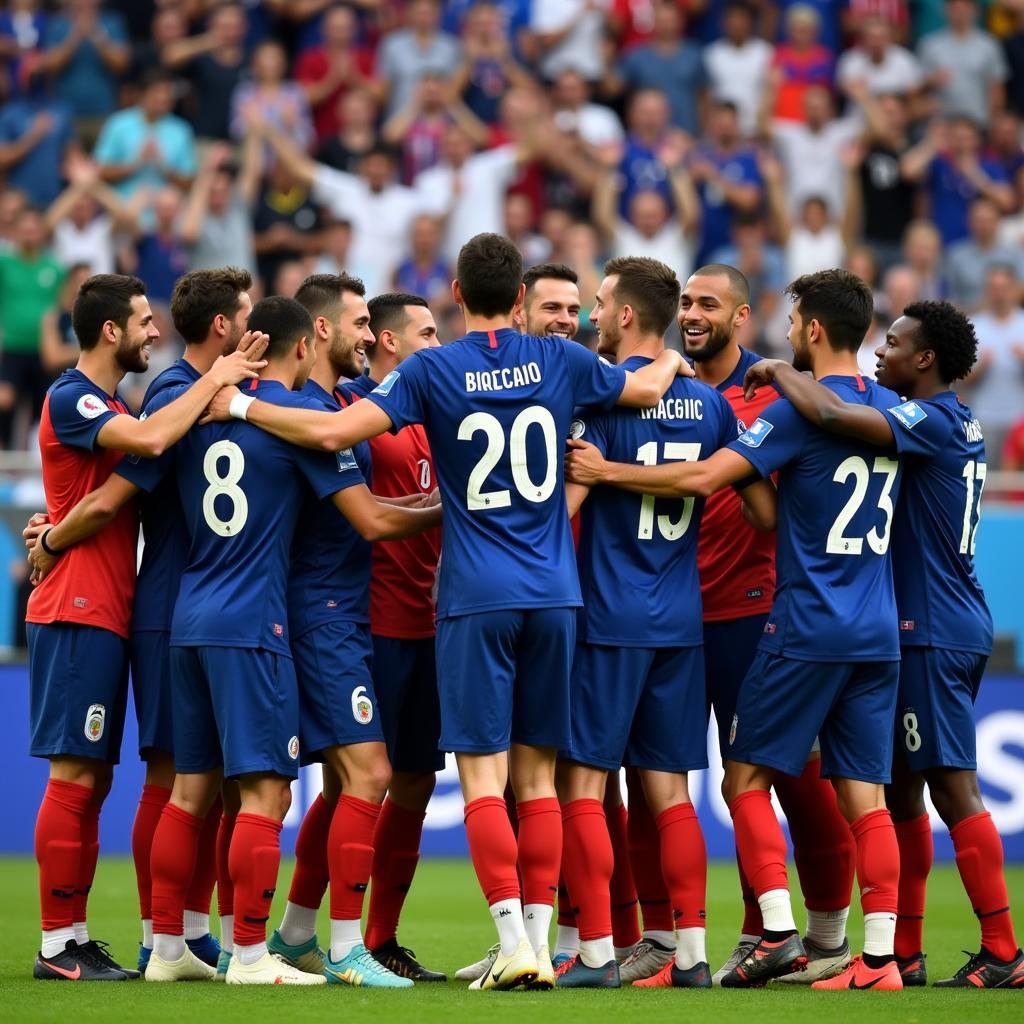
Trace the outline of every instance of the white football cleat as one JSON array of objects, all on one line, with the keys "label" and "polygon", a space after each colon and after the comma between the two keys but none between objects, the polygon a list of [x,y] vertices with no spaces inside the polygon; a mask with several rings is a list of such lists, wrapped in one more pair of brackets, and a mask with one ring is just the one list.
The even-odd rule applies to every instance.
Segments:
[{"label": "white football cleat", "polygon": [[848,941],[844,939],[842,946],[832,949],[826,949],[805,938],[804,945],[808,959],[807,969],[771,979],[773,983],[808,985],[814,982],[830,979],[841,973],[851,963],[851,951]]},{"label": "white football cleat", "polygon": [[735,967],[747,957],[758,944],[748,940],[740,940],[727,960],[722,966],[712,977],[712,985],[720,986],[722,978],[731,973]]},{"label": "white football cleat", "polygon": [[148,982],[208,981],[216,979],[216,969],[208,965],[197,957],[186,946],[184,955],[176,961],[167,961],[153,952],[150,957],[144,976]]},{"label": "white football cleat", "polygon": [[461,968],[455,972],[454,978],[465,981],[475,981],[483,977],[493,964],[500,948],[499,944],[495,944],[488,951],[484,958],[474,963]]},{"label": "white football cleat", "polygon": [[323,974],[313,974],[304,972],[291,965],[280,956],[267,952],[255,964],[245,965],[241,964],[237,956],[233,956],[227,970],[226,979],[227,984],[250,985],[322,985],[327,983]]},{"label": "white football cleat", "polygon": [[528,985],[537,979],[539,972],[538,960],[528,939],[524,936],[520,941],[515,951],[509,956],[504,955],[498,950],[495,960],[488,971],[469,986],[470,990],[505,990],[522,985]]}]

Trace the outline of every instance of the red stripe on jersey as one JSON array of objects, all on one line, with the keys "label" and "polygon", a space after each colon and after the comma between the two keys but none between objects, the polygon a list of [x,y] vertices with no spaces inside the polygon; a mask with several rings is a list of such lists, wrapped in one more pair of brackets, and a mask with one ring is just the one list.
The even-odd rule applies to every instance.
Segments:
[{"label": "red stripe on jersey", "polygon": [[488,331],[489,345],[490,349],[496,349],[498,346],[498,340],[496,335],[494,331]]},{"label": "red stripe on jersey", "polygon": [[256,390],[260,382],[260,378],[252,378],[249,383],[249,390],[253,391]]},{"label": "red stripe on jersey", "polygon": [[864,380],[862,376],[858,374],[856,376],[858,391],[862,392],[866,392],[866,386]]}]

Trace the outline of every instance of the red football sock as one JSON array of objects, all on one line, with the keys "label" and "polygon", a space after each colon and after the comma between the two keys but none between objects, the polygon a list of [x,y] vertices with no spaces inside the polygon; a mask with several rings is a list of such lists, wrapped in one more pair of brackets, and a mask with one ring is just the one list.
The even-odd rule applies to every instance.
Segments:
[{"label": "red football sock", "polygon": [[81,856],[79,864],[79,872],[72,909],[75,922],[83,923],[87,921],[87,904],[97,867],[99,852],[99,818],[102,802],[96,802],[95,797],[86,805],[81,817]]},{"label": "red football sock", "polygon": [[417,867],[425,812],[406,808],[387,798],[383,804],[373,838],[374,854],[371,875],[372,879],[365,942],[368,949],[377,949],[386,942],[396,938],[400,915]]},{"label": "red football sock", "polygon": [[898,844],[900,863],[898,897],[898,915],[895,934],[895,956],[905,959],[923,951],[923,923],[925,910],[927,880],[932,866],[934,853],[932,830],[928,815],[924,814],[916,818],[894,824]]},{"label": "red football sock", "polygon": [[764,929],[760,906],[744,871],[737,847],[736,856],[744,913],[740,934],[761,936]]},{"label": "red football sock", "polygon": [[571,897],[564,879],[565,846],[564,837],[564,822],[563,825],[563,866],[559,876],[557,903],[557,925],[561,927],[576,928],[576,922],[575,909],[572,904]]},{"label": "red football sock", "polygon": [[602,938],[612,935],[610,896],[610,881],[613,870],[613,855],[603,802],[596,799],[578,799],[567,804],[562,808],[565,848],[564,869],[567,883],[573,896],[580,941]]},{"label": "red football sock", "polygon": [[219,795],[205,817],[199,838],[194,873],[185,896],[185,909],[203,914],[209,914],[213,892],[217,877],[217,845],[219,829],[222,813],[222,801]]},{"label": "red football sock", "polygon": [[856,843],[857,865],[857,877],[861,893],[861,906],[864,914],[875,913],[897,914],[900,865],[898,844],[890,813],[886,808],[865,813],[850,826]]},{"label": "red football sock", "polygon": [[76,888],[79,880],[82,855],[82,818],[92,798],[92,790],[79,784],[49,779],[37,816],[35,831],[35,853],[39,871],[40,897],[42,930],[47,931],[71,926],[74,921],[73,913]]},{"label": "red football sock", "polygon": [[556,796],[518,802],[517,815],[519,821],[518,854],[517,862],[522,883],[522,901],[524,905],[531,904],[554,905],[563,849],[562,811]]},{"label": "red football sock", "polygon": [[657,931],[672,932],[674,928],[671,901],[662,871],[660,837],[655,820],[648,807],[641,788],[631,786],[629,790],[631,799],[627,827],[632,872],[636,886],[644,931]]},{"label": "red football sock", "polygon": [[232,915],[234,911],[234,889],[229,866],[229,853],[236,819],[234,815],[222,814],[218,827],[215,857],[216,861],[218,914],[221,918]]},{"label": "red football sock", "polygon": [[332,920],[352,921],[361,919],[364,900],[372,872],[374,832],[381,812],[381,805],[343,794],[339,798],[331,823],[328,839],[328,860],[330,875],[330,916]]},{"label": "red football sock", "polygon": [[702,830],[693,805],[688,802],[675,805],[658,814],[657,823],[661,840],[661,860],[664,877],[671,896],[676,928],[706,927],[707,854]]},{"label": "red football sock", "polygon": [[464,810],[464,817],[470,854],[479,883],[489,905],[508,899],[521,899],[521,892],[517,868],[518,850],[505,801],[500,797],[481,797],[467,804]]},{"label": "red football sock", "polygon": [[773,890],[789,889],[786,867],[786,839],[771,803],[770,791],[754,788],[735,798],[729,808],[734,824],[736,847],[745,873],[756,897]]},{"label": "red football sock", "polygon": [[839,810],[834,788],[828,780],[820,777],[820,759],[814,759],[806,764],[802,775],[796,778],[780,774],[776,777],[775,789],[787,818],[797,870],[806,908],[814,911],[831,912],[846,909],[850,904],[855,864],[855,844],[848,824]]},{"label": "red football sock", "polygon": [[613,854],[613,870],[610,882],[612,929],[614,946],[621,949],[632,946],[640,940],[641,932],[638,917],[637,896],[629,854],[628,825],[628,811],[621,802],[610,808],[606,807],[606,818]]},{"label": "red football sock", "polygon": [[237,815],[229,853],[229,868],[234,887],[234,942],[236,946],[253,946],[266,941],[266,925],[276,887],[280,860],[280,842],[281,822],[261,815],[243,812]]},{"label": "red football sock", "polygon": [[981,926],[981,941],[983,946],[999,959],[1008,960],[1016,956],[1018,947],[1013,928],[1003,867],[1004,855],[1002,842],[989,812],[982,812],[962,820],[949,831],[956,853],[956,863],[964,886]]},{"label": "red football sock", "polygon": [[162,811],[170,796],[171,790],[167,788],[144,783],[140,797],[132,831],[131,844],[136,876],[140,907],[140,916],[144,921],[152,918],[151,901],[151,855],[153,839]]},{"label": "red football sock", "polygon": [[153,838],[151,859],[153,932],[157,934],[184,935],[183,920],[186,894],[195,871],[199,840],[204,823],[203,819],[189,813],[169,801],[165,806]]},{"label": "red football sock", "polygon": [[328,838],[336,806],[325,801],[319,793],[304,815],[295,842],[296,864],[288,896],[288,902],[311,909],[318,909],[327,890],[329,879],[328,852]]}]

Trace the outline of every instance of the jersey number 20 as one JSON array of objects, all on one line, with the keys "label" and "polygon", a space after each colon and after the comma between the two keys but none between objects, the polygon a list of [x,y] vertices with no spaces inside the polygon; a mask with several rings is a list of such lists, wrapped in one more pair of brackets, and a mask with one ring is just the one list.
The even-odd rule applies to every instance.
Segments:
[{"label": "jersey number 20", "polygon": [[[243,528],[248,518],[248,505],[246,496],[238,485],[245,468],[244,454],[236,443],[225,440],[214,442],[207,450],[203,460],[203,471],[209,485],[204,493],[202,505],[205,521],[212,531],[222,537],[236,536]],[[230,501],[231,515],[227,520],[218,516],[215,504],[218,496]],[[223,459],[227,461],[226,473],[221,474],[219,463]]]}]

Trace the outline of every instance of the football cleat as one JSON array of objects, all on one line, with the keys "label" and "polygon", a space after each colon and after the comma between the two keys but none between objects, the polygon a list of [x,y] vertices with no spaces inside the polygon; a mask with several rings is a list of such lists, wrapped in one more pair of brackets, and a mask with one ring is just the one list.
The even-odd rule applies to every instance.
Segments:
[{"label": "football cleat", "polygon": [[872,968],[865,964],[861,956],[852,959],[842,972],[830,978],[814,982],[812,988],[818,990],[839,990],[872,989],[878,991],[900,991],[905,987],[894,959],[879,968]]},{"label": "football cleat", "polygon": [[417,961],[413,951],[398,944],[395,937],[370,952],[376,961],[399,977],[411,979],[415,982],[447,982],[447,977],[444,973],[428,970]]},{"label": "football cleat", "polygon": [[828,949],[817,944],[810,939],[804,938],[803,943],[808,957],[806,970],[797,970],[792,973],[773,978],[773,983],[797,984],[812,984],[816,981],[828,979],[841,973],[851,961],[851,953],[848,941],[844,940],[842,945],[833,949]]},{"label": "football cleat", "polygon": [[565,964],[570,964],[577,954],[563,953],[559,953],[551,960],[556,977]]},{"label": "football cleat", "polygon": [[532,981],[526,984],[526,988],[533,990],[549,990],[555,986],[555,973],[548,946],[543,944],[536,952],[538,971],[536,978]]},{"label": "football cleat", "polygon": [[500,948],[499,944],[495,944],[488,951],[483,959],[459,969],[455,973],[455,979],[466,981],[475,981],[483,977],[493,964]]},{"label": "football cleat", "polygon": [[964,987],[1018,989],[1024,992],[1024,954],[1019,948],[1014,959],[1007,961],[1000,960],[983,947],[978,953],[972,954],[968,953],[969,960],[952,978],[940,980],[934,983],[933,987]]},{"label": "football cleat", "polygon": [[176,961],[166,961],[153,951],[148,963],[145,978],[147,982],[208,981],[215,980],[217,972],[215,968],[202,961],[186,946],[185,953]]},{"label": "football cleat", "polygon": [[212,934],[208,933],[198,939],[186,940],[187,947],[196,957],[208,965],[215,968],[218,964],[221,947],[219,941]]},{"label": "football cleat", "polygon": [[614,959],[598,967],[591,967],[585,964],[580,956],[576,956],[565,969],[561,969],[554,984],[559,988],[621,988],[619,965]]},{"label": "football cleat", "polygon": [[334,962],[327,953],[324,969],[326,980],[331,984],[342,984],[355,987],[402,988],[411,988],[415,984],[411,978],[398,975],[379,962],[362,943],[358,943],[343,959]]},{"label": "football cleat", "polygon": [[909,957],[901,958],[897,956],[896,960],[897,966],[903,980],[904,988],[927,986],[926,954],[921,951]]},{"label": "football cleat", "polygon": [[641,940],[631,945],[624,947],[615,947],[614,950],[615,959],[620,966],[634,953]]},{"label": "football cleat", "polygon": [[654,977],[668,964],[672,962],[674,957],[674,950],[651,938],[642,938],[629,956],[620,963],[620,977],[623,985]]},{"label": "football cleat", "polygon": [[299,945],[290,945],[284,942],[279,930],[275,930],[268,942],[268,949],[271,954],[279,957],[292,966],[305,973],[316,975],[324,972],[326,960],[326,954],[318,945],[316,936],[311,937],[307,942]]},{"label": "football cleat", "polygon": [[141,971],[123,966],[116,962],[108,953],[109,945],[101,940],[90,940],[85,943],[79,945],[80,952],[98,961],[102,966],[122,972],[130,980],[138,979],[141,975]]},{"label": "football cleat", "polygon": [[149,959],[152,953],[152,949],[140,943],[137,961],[137,969],[141,975],[144,975]]},{"label": "football cleat", "polygon": [[806,967],[807,957],[799,935],[794,933],[781,940],[770,941],[762,937],[757,944],[729,973],[723,976],[720,983],[722,987],[746,988],[763,986],[771,979]]},{"label": "football cleat", "polygon": [[719,970],[715,972],[712,978],[713,985],[721,985],[722,978],[731,973],[736,966],[748,955],[752,952],[756,945],[754,941],[740,940],[726,961]]},{"label": "football cleat", "polygon": [[506,990],[522,985],[527,985],[537,979],[539,972],[538,960],[528,939],[524,936],[513,953],[507,956],[502,954],[499,947],[494,962],[486,972],[468,987],[472,990]]},{"label": "football cleat", "polygon": [[220,982],[226,981],[226,974],[232,958],[232,954],[222,948],[219,957],[214,980]]},{"label": "football cleat", "polygon": [[651,977],[639,979],[633,982],[633,987],[645,987],[712,988],[712,978],[709,965],[705,962],[701,962],[688,969],[681,969],[676,966],[673,958],[657,973]]},{"label": "football cleat", "polygon": [[321,974],[317,975],[299,970],[279,955],[267,952],[255,963],[248,965],[241,964],[237,957],[232,957],[227,969],[225,979],[227,984],[244,985],[314,985],[325,984],[327,979]]},{"label": "football cleat", "polygon": [[85,981],[128,981],[127,975],[119,970],[105,965],[96,958],[83,951],[73,939],[67,941],[64,950],[51,957],[44,957],[40,951],[37,955],[33,970],[33,977],[40,980]]}]

